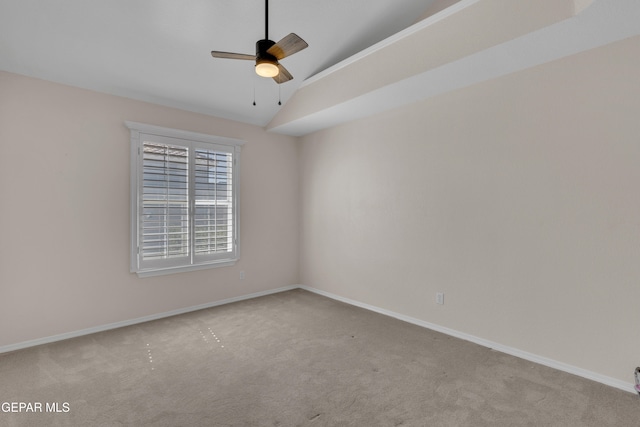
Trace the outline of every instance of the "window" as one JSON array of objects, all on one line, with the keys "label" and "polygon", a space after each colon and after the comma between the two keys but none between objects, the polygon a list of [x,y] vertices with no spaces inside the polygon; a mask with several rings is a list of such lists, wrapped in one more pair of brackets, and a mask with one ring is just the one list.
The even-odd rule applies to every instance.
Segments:
[{"label": "window", "polygon": [[238,140],[130,122],[125,122],[131,133],[131,272],[135,272],[141,277],[230,265],[234,264],[239,257],[238,198],[238,181],[240,148],[243,142]]}]

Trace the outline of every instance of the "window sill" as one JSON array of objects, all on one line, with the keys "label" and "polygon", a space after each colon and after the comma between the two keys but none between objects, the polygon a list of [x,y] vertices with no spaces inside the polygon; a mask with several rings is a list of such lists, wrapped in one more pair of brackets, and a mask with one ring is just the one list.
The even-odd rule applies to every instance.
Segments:
[{"label": "window sill", "polygon": [[203,264],[167,268],[151,269],[137,271],[135,272],[139,278],[143,278],[187,272],[221,267],[232,266],[237,262],[237,259],[233,259],[229,260],[225,260]]}]

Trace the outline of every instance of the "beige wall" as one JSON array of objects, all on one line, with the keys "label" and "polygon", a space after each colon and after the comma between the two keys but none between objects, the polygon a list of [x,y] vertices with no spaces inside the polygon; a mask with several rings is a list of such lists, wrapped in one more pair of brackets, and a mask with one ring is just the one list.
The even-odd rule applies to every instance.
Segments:
[{"label": "beige wall", "polygon": [[[305,285],[423,320],[629,383],[633,381],[632,371],[640,362],[640,195],[640,38],[634,38],[454,92],[407,107],[303,137],[300,153],[301,192],[301,278]],[[445,292],[445,306],[435,305],[435,292]]]},{"label": "beige wall", "polygon": [[[298,283],[298,221],[297,146],[294,138],[267,133],[258,127],[70,87],[0,71],[0,346],[8,345],[221,300]],[[246,140],[242,153],[241,198],[241,259],[235,266],[145,279],[129,273],[129,131],[123,124],[127,120]],[[239,281],[239,270],[245,270],[246,279]]]}]

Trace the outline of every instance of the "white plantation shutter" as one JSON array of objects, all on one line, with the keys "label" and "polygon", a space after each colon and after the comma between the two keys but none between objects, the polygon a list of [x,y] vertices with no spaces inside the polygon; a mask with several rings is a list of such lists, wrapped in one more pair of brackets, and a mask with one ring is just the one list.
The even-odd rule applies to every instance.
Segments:
[{"label": "white plantation shutter", "polygon": [[143,175],[141,194],[142,210],[140,217],[140,256],[143,263],[154,260],[183,259],[174,264],[182,263],[189,255],[189,149],[186,147],[143,141],[142,159]]},{"label": "white plantation shutter", "polygon": [[131,130],[132,156],[132,242],[131,271],[143,276],[161,274],[234,264],[238,257],[238,180],[239,158],[241,141],[135,123],[125,122]]},{"label": "white plantation shutter", "polygon": [[199,148],[195,150],[195,179],[194,200],[195,204],[194,227],[194,244],[195,256],[204,259],[215,259],[226,256],[233,248],[233,160],[233,153],[222,151],[223,147],[208,149]]}]

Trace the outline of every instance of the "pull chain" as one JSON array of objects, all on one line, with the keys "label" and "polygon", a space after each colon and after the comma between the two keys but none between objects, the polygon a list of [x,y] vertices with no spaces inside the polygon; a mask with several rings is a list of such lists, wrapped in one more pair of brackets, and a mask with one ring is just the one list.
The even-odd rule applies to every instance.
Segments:
[{"label": "pull chain", "polygon": [[253,106],[256,106],[256,94],[255,81],[255,77],[253,80]]}]

